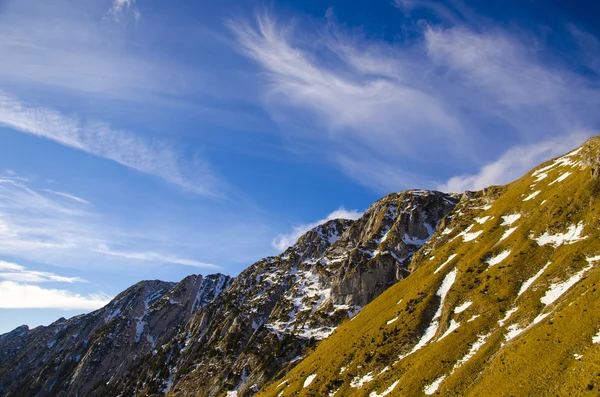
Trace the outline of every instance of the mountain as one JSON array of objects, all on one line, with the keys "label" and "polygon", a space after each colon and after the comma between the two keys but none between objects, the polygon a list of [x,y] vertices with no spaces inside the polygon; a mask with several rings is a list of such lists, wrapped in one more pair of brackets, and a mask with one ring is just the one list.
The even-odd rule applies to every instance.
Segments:
[{"label": "mountain", "polygon": [[578,149],[538,167],[511,184],[465,193],[456,207],[440,224],[432,238],[414,255],[409,267],[412,275],[392,286],[360,311],[351,321],[347,321],[288,373],[281,373],[256,396],[415,396],[428,395],[451,396],[552,396],[598,395],[600,391],[600,150],[600,139],[596,136]]},{"label": "mountain", "polygon": [[6,396],[19,395],[59,396],[66,395],[133,395],[196,394],[192,390],[200,390],[202,395],[251,395],[283,368],[292,367],[307,350],[332,333],[336,327],[397,281],[409,275],[408,264],[412,256],[434,232],[439,222],[458,202],[458,197],[437,192],[414,190],[388,195],[376,202],[356,221],[339,219],[330,221],[307,232],[294,245],[278,256],[265,258],[252,265],[234,279],[221,275],[191,276],[176,284],[155,281],[139,283],[118,296],[106,307],[92,313],[31,330],[22,327],[0,338],[0,354],[7,359],[0,373],[0,388]]},{"label": "mountain", "polygon": [[7,396],[293,396],[409,396],[582,395],[598,393],[600,385],[600,302],[598,295],[600,248],[600,202],[600,138],[593,138],[575,151],[541,165],[513,183],[458,195],[417,189],[391,194],[375,202],[357,221],[333,219],[309,231],[280,255],[259,260],[233,279],[225,275],[189,276],[177,284],[146,280],[128,289],[99,311],[29,330],[25,325],[0,336],[0,393]]}]

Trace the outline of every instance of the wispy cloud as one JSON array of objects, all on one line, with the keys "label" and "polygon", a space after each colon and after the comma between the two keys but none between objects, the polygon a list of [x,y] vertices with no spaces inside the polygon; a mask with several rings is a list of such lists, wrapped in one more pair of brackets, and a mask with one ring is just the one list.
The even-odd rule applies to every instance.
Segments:
[{"label": "wispy cloud", "polygon": [[[127,249],[138,249],[159,244],[148,236],[139,233],[134,235],[110,222],[104,214],[96,211],[91,203],[70,193],[50,191],[34,187],[32,182],[23,177],[14,176],[0,176],[0,250],[3,254],[27,259],[35,262],[66,265],[68,263],[103,263],[106,267],[108,259],[121,259],[121,263],[158,265],[170,263],[216,270],[217,266],[195,260],[176,256],[168,252],[157,252],[152,250],[136,251],[128,251]],[[23,268],[13,268],[15,272],[20,271],[22,275],[5,275],[1,278],[14,280],[18,277],[33,277],[37,275]],[[60,281],[55,275],[38,273],[40,280],[45,277],[50,281]],[[122,251],[112,250],[108,248],[114,246],[125,247]],[[81,281],[76,278],[71,281]]]},{"label": "wispy cloud", "polygon": [[106,123],[98,122],[83,122],[76,118],[67,116],[53,109],[34,105],[27,105],[7,93],[0,91],[0,124],[20,132],[45,138],[66,146],[86,152],[99,157],[108,159],[140,172],[156,176],[168,182],[198,194],[210,196],[219,195],[217,178],[213,175],[208,164],[196,159],[192,162],[186,162],[181,154],[171,145],[157,139],[148,139],[130,132],[115,129]]},{"label": "wispy cloud", "polygon": [[281,234],[274,239],[272,243],[273,247],[281,251],[291,246],[304,234],[308,231],[328,221],[336,219],[347,219],[356,220],[364,213],[356,210],[348,210],[340,206],[340,208],[332,212],[323,219],[310,223],[298,225],[293,227],[292,231],[286,234]]},{"label": "wispy cloud", "polygon": [[70,277],[60,276],[51,272],[45,272],[41,271],[29,270],[22,266],[15,263],[3,261],[0,260],[0,280],[4,280],[17,282],[32,283],[55,282],[71,283],[80,282],[88,282],[80,277]]},{"label": "wispy cloud", "polygon": [[123,22],[127,14],[131,13],[136,22],[139,22],[141,15],[139,8],[135,6],[137,0],[113,0],[113,4],[108,13],[108,14],[114,21],[119,22]]},{"label": "wispy cloud", "polygon": [[194,267],[215,270],[222,268],[220,266],[212,264],[189,259],[166,255],[154,252],[133,252],[114,250],[103,244],[94,251],[108,255],[118,257],[143,261],[149,261],[161,263],[166,263],[177,264]]},{"label": "wispy cloud", "polygon": [[81,295],[67,290],[59,289],[50,289],[41,287],[37,285],[26,284],[10,281],[0,281],[0,308],[22,309],[31,308],[40,308],[93,310],[105,306],[113,298],[105,294],[97,294]]},{"label": "wispy cloud", "polygon": [[[539,53],[544,39],[535,35],[493,24],[481,29],[469,25],[471,11],[459,2],[457,8],[436,7],[434,1],[398,1],[398,6],[406,11],[425,6],[431,8],[445,21],[444,25],[421,24],[418,31],[412,33],[415,38],[393,44],[344,30],[330,13],[322,24],[314,20],[309,24],[282,22],[271,14],[259,14],[254,22],[239,19],[228,23],[238,41],[240,51],[260,65],[264,94],[264,104],[275,120],[285,125],[286,138],[307,143],[308,150],[319,152],[360,183],[383,192],[415,187],[434,187],[440,172],[448,177],[484,167],[490,158],[498,158],[504,152],[514,152],[537,141],[555,140],[578,131],[590,131],[600,120],[600,116],[591,110],[591,104],[600,104],[600,88],[596,82],[578,74],[559,54]],[[500,174],[492,172],[498,165],[490,164],[484,180],[488,183],[500,183]],[[513,163],[511,175],[523,174],[531,164],[527,160]],[[297,134],[289,133],[299,126]],[[465,187],[480,183],[464,183]]]}]

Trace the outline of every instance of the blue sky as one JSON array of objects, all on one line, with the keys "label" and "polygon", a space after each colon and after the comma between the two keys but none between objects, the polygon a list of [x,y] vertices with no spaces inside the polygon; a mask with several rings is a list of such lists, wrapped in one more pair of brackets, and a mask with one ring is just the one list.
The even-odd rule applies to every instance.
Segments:
[{"label": "blue sky", "polygon": [[179,280],[188,274],[221,272],[234,275],[263,256],[277,254],[313,224],[336,216],[355,218],[381,195],[413,187],[459,192],[511,181],[542,161],[569,150],[599,130],[600,75],[598,6],[586,1],[443,1],[413,0],[381,1],[217,1],[89,0],[83,1],[5,0],[0,2],[0,289],[0,333],[24,323],[34,326],[94,309],[140,279]]}]

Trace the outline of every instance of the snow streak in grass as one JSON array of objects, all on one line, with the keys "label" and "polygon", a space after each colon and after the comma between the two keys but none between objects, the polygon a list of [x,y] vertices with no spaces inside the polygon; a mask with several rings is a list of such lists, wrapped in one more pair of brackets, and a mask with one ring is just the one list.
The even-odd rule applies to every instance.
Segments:
[{"label": "snow streak in grass", "polygon": [[518,293],[518,296],[522,295],[547,269],[551,263],[552,262],[549,262],[532,277],[523,283]]},{"label": "snow streak in grass", "polygon": [[435,393],[444,379],[447,377],[445,375],[440,377],[433,382],[429,385],[424,388],[424,393],[427,395],[431,395]]},{"label": "snow streak in grass", "polygon": [[592,337],[592,341],[595,345],[596,344],[600,343],[600,331],[598,331],[598,333]]},{"label": "snow streak in grass", "polygon": [[518,307],[514,307],[506,312],[505,315],[502,319],[498,321],[498,323],[500,326],[504,326],[505,322],[519,309]]},{"label": "snow streak in grass", "polygon": [[397,315],[396,317],[392,319],[387,321],[386,324],[387,325],[389,325],[393,323],[398,320],[399,317]]},{"label": "snow streak in grass", "polygon": [[506,250],[487,260],[486,263],[491,267],[496,265],[501,262],[509,256],[511,252],[510,250]]},{"label": "snow streak in grass", "polygon": [[450,262],[458,255],[455,254],[453,254],[449,256],[447,260],[434,271],[434,274],[436,274],[446,265]]},{"label": "snow streak in grass", "polygon": [[561,175],[555,180],[548,185],[553,185],[553,184],[561,182],[566,179],[566,178],[572,174],[571,172],[565,172],[565,173]]},{"label": "snow streak in grass", "polygon": [[581,236],[584,226],[582,221],[577,225],[571,225],[565,233],[550,234],[547,232],[537,238],[532,238],[541,246],[549,244],[555,247],[565,244],[572,244],[578,242],[587,238],[586,236]]},{"label": "snow streak in grass", "polygon": [[519,324],[512,324],[512,325],[508,327],[508,332],[506,335],[506,340],[509,341],[511,340],[527,329],[525,328],[519,328]]},{"label": "snow streak in grass", "polygon": [[445,333],[438,339],[438,341],[443,339],[450,334],[460,327],[460,322],[456,322],[453,318],[450,322],[449,326]]},{"label": "snow streak in grass", "polygon": [[501,237],[499,241],[502,241],[512,234],[517,228],[518,227],[513,227],[509,229],[505,231],[505,232]]},{"label": "snow streak in grass", "polygon": [[380,394],[374,391],[370,393],[369,397],[384,397],[391,393],[399,383],[401,381],[397,380],[391,385],[391,386]]},{"label": "snow streak in grass", "polygon": [[524,199],[522,200],[524,201],[528,201],[536,197],[541,191],[540,192],[539,190],[534,192]]},{"label": "snow streak in grass", "polygon": [[370,382],[374,379],[372,372],[368,373],[362,377],[356,377],[351,381],[350,386],[353,388],[362,388],[363,385]]},{"label": "snow streak in grass", "polygon": [[305,380],[303,386],[303,388],[305,388],[309,386],[313,381],[316,377],[316,373],[309,375]]},{"label": "snow streak in grass", "polygon": [[501,225],[502,226],[510,226],[516,221],[521,218],[522,215],[520,214],[512,214],[510,215],[506,215],[501,217],[503,221]]},{"label": "snow streak in grass", "polygon": [[439,321],[441,316],[445,298],[456,279],[457,270],[455,268],[445,276],[440,287],[436,293],[436,295],[440,297],[440,302],[439,306],[423,336],[414,348],[405,356],[400,356],[403,358],[417,351],[426,345],[430,341],[433,339],[439,327]]},{"label": "snow streak in grass", "polygon": [[540,300],[543,304],[548,305],[552,304],[566,292],[574,285],[580,281],[585,273],[590,269],[591,269],[592,265],[590,265],[581,270],[562,283],[553,284],[547,291],[544,297],[543,296]]},{"label": "snow streak in grass", "polygon": [[477,223],[482,224],[484,223],[489,219],[493,217],[489,216],[484,216],[486,217],[474,218],[474,219]]},{"label": "snow streak in grass", "polygon": [[464,312],[464,311],[472,305],[472,303],[471,301],[467,301],[460,305],[455,308],[454,313],[457,314]]}]

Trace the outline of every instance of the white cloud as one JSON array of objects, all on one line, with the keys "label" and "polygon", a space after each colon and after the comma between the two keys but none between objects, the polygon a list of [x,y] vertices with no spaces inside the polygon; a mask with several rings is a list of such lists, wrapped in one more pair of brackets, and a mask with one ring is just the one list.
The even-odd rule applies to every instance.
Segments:
[{"label": "white cloud", "polygon": [[[455,9],[425,0],[402,0],[396,4],[405,11],[427,6],[446,22],[439,26],[424,24],[401,42],[391,43],[348,31],[336,23],[330,12],[322,24],[313,20],[304,25],[299,18],[294,23],[280,22],[269,14],[259,15],[254,23],[235,21],[228,23],[238,41],[240,51],[260,65],[265,107],[275,120],[284,125],[285,137],[311,154],[319,153],[361,184],[383,192],[411,188],[433,188],[437,179],[472,173],[493,158],[497,158],[514,146],[532,146],[537,142],[559,140],[576,132],[592,130],[600,121],[600,114],[591,110],[590,104],[600,102],[600,88],[597,83],[576,73],[571,66],[572,59],[561,61],[560,54],[550,54],[541,37],[500,26],[470,27],[473,12],[457,1]],[[497,171],[511,167],[497,165],[488,167],[480,181],[495,184],[507,179]],[[550,150],[531,157],[542,162]],[[524,172],[527,161],[523,159],[521,167],[513,167],[517,172]],[[479,186],[480,182],[474,181],[464,186]]]},{"label": "white cloud", "polygon": [[582,132],[530,145],[524,145],[512,147],[504,153],[496,160],[482,167],[477,174],[469,175],[465,175],[452,177],[444,183],[437,186],[438,190],[449,192],[463,192],[466,190],[479,190],[489,186],[507,183],[512,181],[522,176],[528,171],[543,162],[549,159],[563,154],[580,145],[591,134]]},{"label": "white cloud", "polygon": [[162,263],[169,263],[201,268],[216,270],[220,269],[220,266],[212,264],[189,259],[166,255],[154,252],[131,252],[114,250],[103,244],[94,251],[107,255],[143,261],[148,261]]},{"label": "white cloud", "polygon": [[84,199],[68,193],[47,189],[43,189],[44,191],[73,200],[80,203],[88,205],[92,204],[88,201]]},{"label": "white cloud", "polygon": [[345,219],[356,220],[364,213],[356,210],[348,210],[340,206],[340,208],[330,213],[326,218],[310,223],[294,226],[292,231],[286,234],[281,234],[274,239],[272,243],[273,247],[279,250],[284,250],[292,245],[304,234],[308,231],[328,221],[336,219]]},{"label": "white cloud", "polygon": [[0,90],[0,124],[21,132],[49,139],[63,145],[89,153],[102,158],[108,159],[140,172],[156,176],[182,188],[198,194],[213,196],[218,195],[216,178],[212,174],[208,165],[197,160],[192,168],[183,160],[183,156],[170,145],[162,141],[148,139],[129,132],[114,129],[105,123],[91,122],[85,123],[75,118],[66,116],[53,109],[23,104],[16,98]]},{"label": "white cloud", "polygon": [[108,14],[114,21],[119,22],[123,22],[126,15],[131,12],[137,23],[141,17],[141,12],[140,14],[139,8],[135,7],[136,0],[114,0],[111,8]]},{"label": "white cloud", "polygon": [[94,310],[104,306],[113,298],[103,293],[97,294],[81,295],[67,290],[57,289],[49,289],[34,285],[24,284],[11,281],[0,281],[0,308],[22,309],[29,308]]},{"label": "white cloud", "polygon": [[73,283],[78,282],[88,282],[80,277],[65,277],[49,272],[28,270],[23,266],[11,262],[1,261],[0,259],[0,280],[30,283],[55,282]]}]

